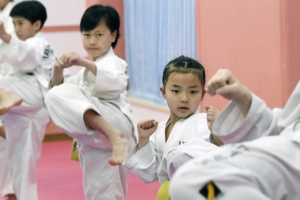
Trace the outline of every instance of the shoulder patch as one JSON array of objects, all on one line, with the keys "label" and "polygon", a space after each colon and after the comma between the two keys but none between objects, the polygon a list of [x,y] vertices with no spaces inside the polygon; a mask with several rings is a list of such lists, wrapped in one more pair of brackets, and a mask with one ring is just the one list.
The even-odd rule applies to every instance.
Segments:
[{"label": "shoulder patch", "polygon": [[216,196],[217,197],[221,192],[221,191],[212,181],[208,183],[203,187],[203,188],[199,190],[199,193],[203,195],[207,200],[214,200]]}]

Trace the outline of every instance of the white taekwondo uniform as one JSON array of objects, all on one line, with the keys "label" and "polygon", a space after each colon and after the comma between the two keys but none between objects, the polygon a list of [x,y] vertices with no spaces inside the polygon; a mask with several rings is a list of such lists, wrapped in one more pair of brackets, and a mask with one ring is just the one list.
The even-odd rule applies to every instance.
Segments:
[{"label": "white taekwondo uniform", "polygon": [[123,166],[114,166],[109,165],[108,160],[112,155],[110,142],[103,133],[91,129],[85,126],[83,119],[83,115],[87,110],[92,109],[101,115],[110,125],[119,130],[130,140],[133,147],[137,142],[134,135],[133,118],[130,110],[130,106],[126,96],[126,89],[128,81],[127,68],[127,63],[115,55],[112,47],[108,53],[98,58],[95,62],[97,69],[97,77],[92,73],[88,69],[84,68],[77,74],[65,79],[64,83],[49,90],[45,100],[50,115],[54,123],[67,134],[76,139],[79,151],[79,158],[83,172],[85,198],[89,200],[94,199],[108,200],[115,199],[125,199],[127,191],[127,179],[130,172]]},{"label": "white taekwondo uniform", "polygon": [[126,158],[123,163],[128,169],[146,183],[151,182],[158,180],[161,184],[166,181],[170,180],[171,177],[175,170],[173,164],[176,160],[176,158],[174,162],[174,155],[169,162],[166,156],[180,146],[183,146],[191,141],[196,138],[200,138],[206,145],[206,143],[210,145],[209,140],[210,132],[207,125],[206,113],[196,113],[186,118],[182,118],[177,122],[173,128],[167,141],[165,137],[165,130],[168,125],[171,121],[164,121],[159,123],[156,131],[150,136],[148,144],[139,150],[138,149],[138,145],[136,145]]},{"label": "white taekwondo uniform", "polygon": [[253,95],[251,106],[247,116],[244,118],[235,102],[231,102],[219,116],[215,121],[213,127],[213,132],[219,136],[226,144],[231,143],[238,143],[224,146],[203,158],[193,160],[185,164],[176,172],[170,185],[170,192],[172,200],[187,199],[191,200],[198,199],[205,199],[209,192],[213,191],[216,195],[216,200],[220,199],[224,200],[235,199],[251,200],[255,199],[282,200],[294,200],[300,198],[300,191],[299,187],[300,181],[300,82],[299,82],[289,99],[283,110],[277,108],[270,110],[261,99]]},{"label": "white taekwondo uniform", "polygon": [[[12,181],[9,168],[8,154],[7,147],[7,143],[5,139],[1,138],[0,139],[0,178],[0,194],[3,196],[14,193],[13,188]],[[12,34],[14,34],[14,26],[12,20],[10,16],[10,12],[14,5],[15,5],[14,2],[8,2],[8,3],[4,8],[4,9],[0,11],[0,21],[4,22],[4,27],[7,33]],[[2,60],[0,60],[0,76],[5,75],[7,74],[10,69],[10,65],[6,63]],[[1,118],[0,120],[0,126],[4,125],[3,124]],[[0,46],[3,42],[0,38]],[[0,88],[2,87],[0,84]]]},{"label": "white taekwondo uniform", "polygon": [[8,74],[0,78],[0,84],[2,88],[16,94],[24,100],[21,105],[14,107],[4,114],[3,118],[6,128],[6,133],[11,173],[13,180],[14,190],[18,200],[35,200],[39,197],[37,195],[36,174],[35,165],[41,153],[41,146],[44,136],[46,128],[50,120],[44,101],[44,93],[47,89],[49,79],[51,75],[51,71],[55,63],[56,58],[48,43],[42,34],[39,31],[35,36],[24,41],[22,41],[13,36],[8,44],[3,43],[0,48],[1,59],[10,64],[12,67]]}]

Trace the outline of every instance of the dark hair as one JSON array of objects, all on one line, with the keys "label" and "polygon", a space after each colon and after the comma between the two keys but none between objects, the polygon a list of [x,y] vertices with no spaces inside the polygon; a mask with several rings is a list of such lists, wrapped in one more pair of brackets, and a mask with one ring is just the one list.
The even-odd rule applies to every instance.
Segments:
[{"label": "dark hair", "polygon": [[41,25],[40,29],[42,28],[47,18],[47,14],[46,9],[43,4],[38,1],[23,1],[21,2],[16,4],[11,11],[10,14],[11,17],[23,17],[31,22],[32,24],[39,20],[41,21]]},{"label": "dark hair", "polygon": [[205,88],[204,87],[206,80],[206,76],[204,67],[197,61],[191,58],[185,56],[181,56],[179,57],[174,59],[169,62],[166,66],[163,72],[163,75],[162,80],[164,87],[171,73],[175,72],[178,73],[184,73],[182,74],[191,73],[197,75],[198,75],[199,78],[203,88]]},{"label": "dark hair", "polygon": [[110,30],[112,32],[117,31],[116,39],[115,40],[112,44],[113,49],[116,45],[120,36],[120,30],[119,32],[120,24],[120,18],[118,13],[113,7],[109,6],[105,6],[98,4],[90,7],[85,11],[81,19],[80,26],[80,30],[81,32],[86,31],[91,31],[103,21]]}]

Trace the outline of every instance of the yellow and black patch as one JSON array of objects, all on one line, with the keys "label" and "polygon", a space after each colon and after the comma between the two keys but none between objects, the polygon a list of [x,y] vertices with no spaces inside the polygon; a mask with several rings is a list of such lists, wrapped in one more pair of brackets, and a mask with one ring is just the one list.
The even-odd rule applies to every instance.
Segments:
[{"label": "yellow and black patch", "polygon": [[199,190],[199,193],[203,195],[207,200],[214,200],[216,196],[217,197],[221,192],[220,189],[212,182],[210,182],[206,184],[203,188]]},{"label": "yellow and black patch", "polygon": [[79,151],[78,153],[77,143],[75,139],[73,139],[72,144],[71,159],[72,160],[79,161],[79,154],[78,156]]}]

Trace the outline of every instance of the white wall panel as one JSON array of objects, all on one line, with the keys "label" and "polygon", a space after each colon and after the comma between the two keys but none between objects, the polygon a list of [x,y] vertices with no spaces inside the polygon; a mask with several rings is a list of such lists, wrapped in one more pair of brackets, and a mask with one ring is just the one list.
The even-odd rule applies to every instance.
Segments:
[{"label": "white wall panel", "polygon": [[86,1],[84,0],[41,0],[39,1],[43,3],[47,10],[48,16],[48,18],[45,24],[45,26],[71,26],[78,25],[80,24],[80,20],[86,8]]},{"label": "white wall panel", "polygon": [[[75,52],[83,56],[87,56],[87,54],[83,47],[82,42],[81,35],[79,31],[70,31],[66,32],[55,32],[43,33],[49,42],[51,47],[55,52],[58,57],[59,57],[65,53],[71,52]],[[77,67],[71,67],[70,70],[73,75],[75,73],[81,68]]]}]

